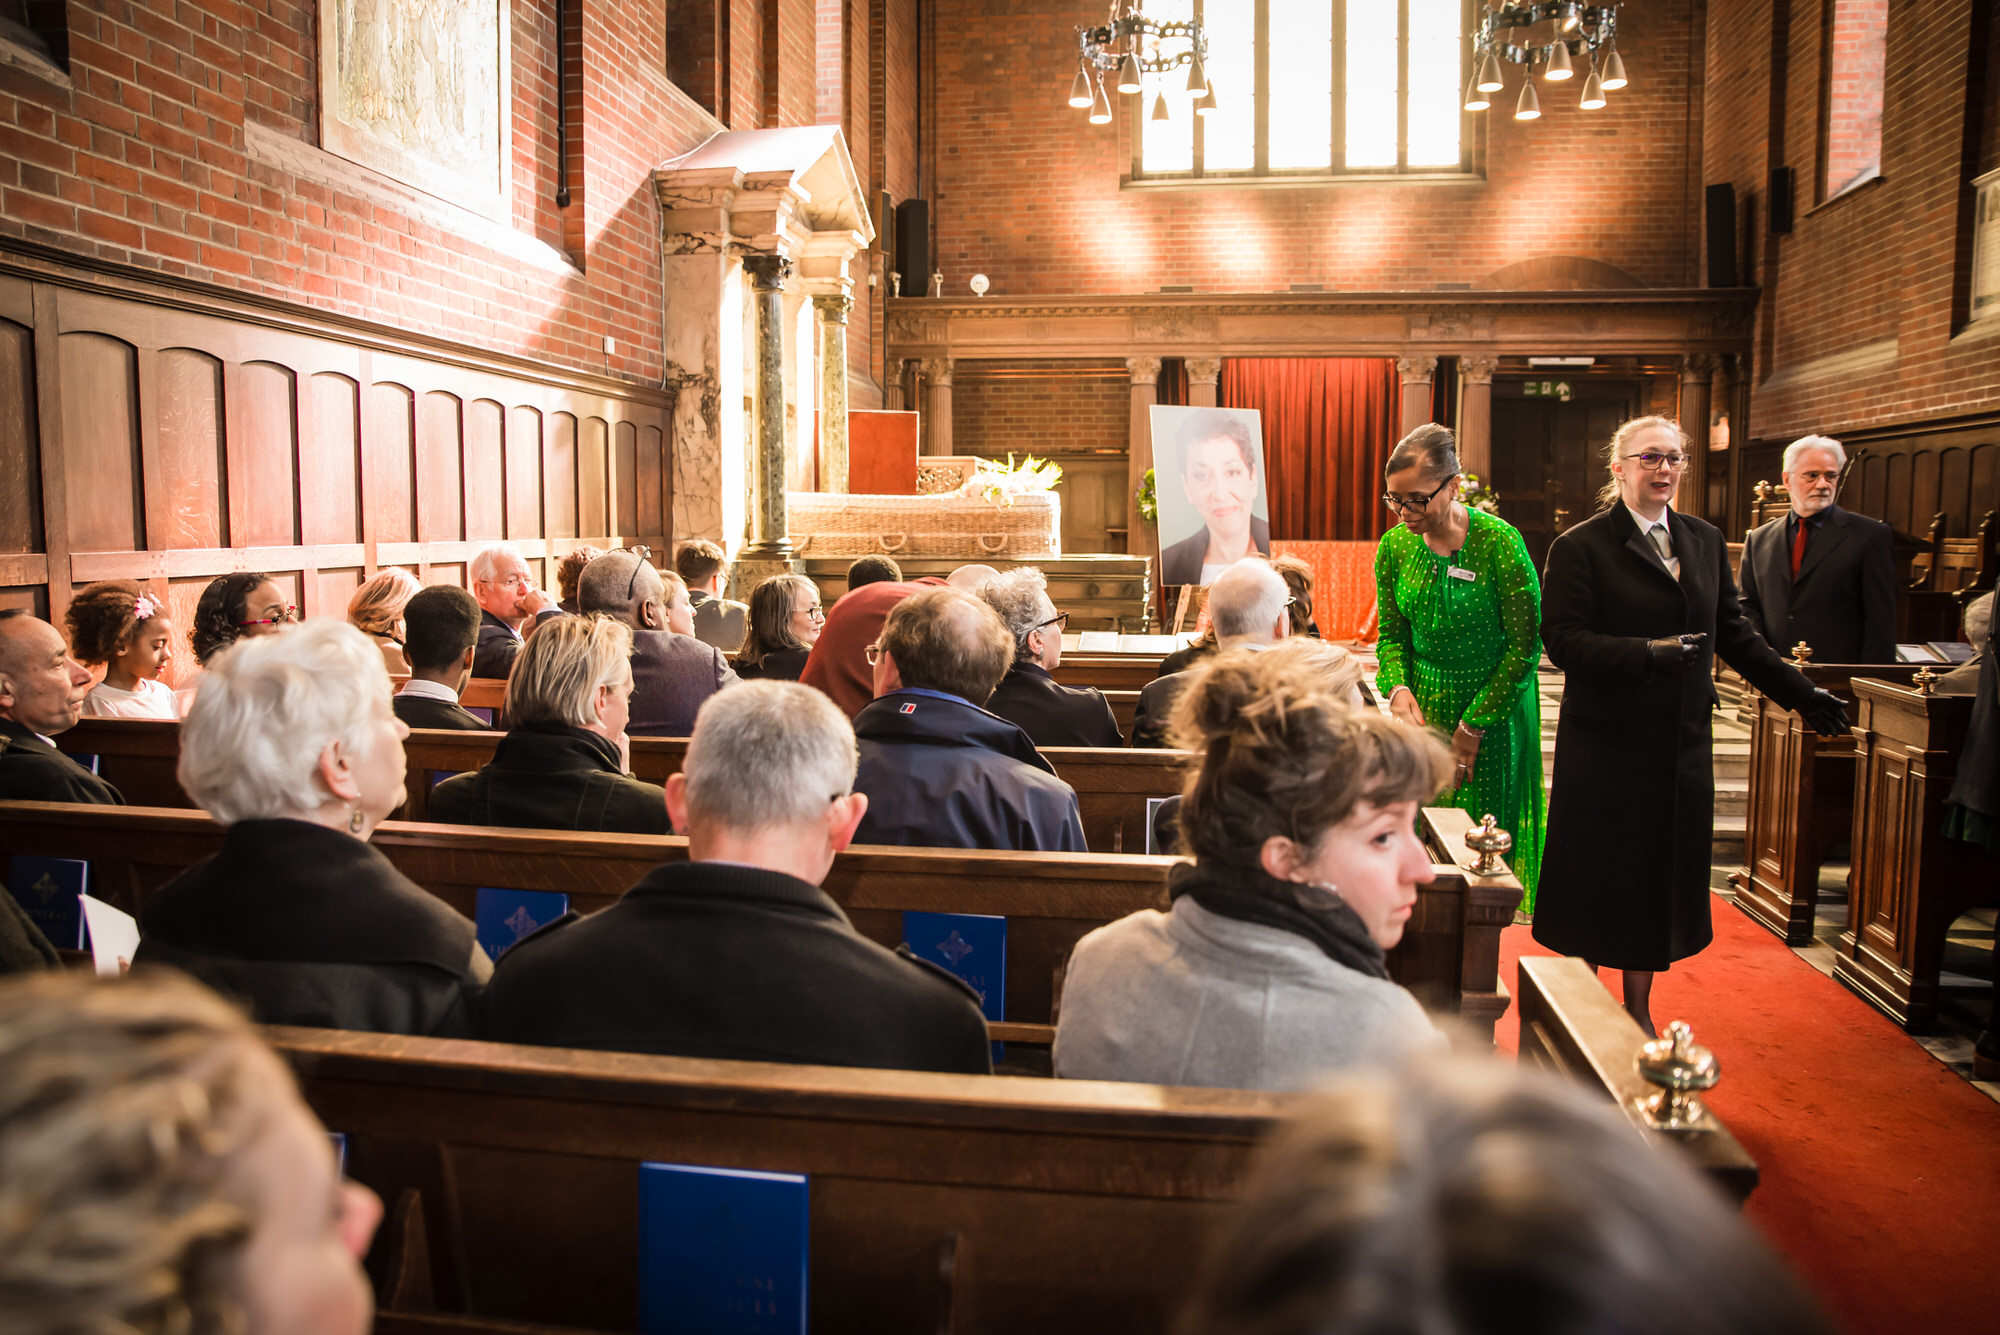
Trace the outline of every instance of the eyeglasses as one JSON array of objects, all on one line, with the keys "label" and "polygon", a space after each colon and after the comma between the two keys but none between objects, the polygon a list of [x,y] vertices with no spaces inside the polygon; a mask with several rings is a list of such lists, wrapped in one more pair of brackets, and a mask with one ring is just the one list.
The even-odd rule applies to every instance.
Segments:
[{"label": "eyeglasses", "polygon": [[1427,509],[1436,496],[1459,475],[1454,473],[1445,478],[1432,492],[1423,495],[1399,496],[1394,493],[1385,493],[1382,497],[1385,504],[1393,513],[1420,513]]},{"label": "eyeglasses", "polygon": [[1030,628],[1029,634],[1052,625],[1065,630],[1069,614],[1065,612],[1059,612],[1057,615]]},{"label": "eyeglasses", "polygon": [[240,621],[236,624],[238,628],[247,628],[264,625],[278,625],[300,621],[296,607],[288,605],[272,617]]},{"label": "eyeglasses", "polygon": [[1666,453],[1648,451],[1622,456],[1627,459],[1636,460],[1642,469],[1656,471],[1662,469],[1676,473],[1682,471],[1688,466],[1689,456],[1684,453]]},{"label": "eyeglasses", "polygon": [[636,579],[639,569],[643,568],[650,559],[652,555],[650,547],[643,545],[636,545],[625,549],[635,554],[639,558],[634,565],[626,596],[626,602],[629,604],[634,595],[636,588]]},{"label": "eyeglasses", "polygon": [[823,605],[817,603],[806,608],[798,608],[793,610],[793,615],[806,615],[815,620],[824,620],[826,615]]},{"label": "eyeglasses", "polygon": [[883,646],[878,643],[871,643],[864,648],[864,654],[867,662],[871,667],[877,665],[884,650]]}]

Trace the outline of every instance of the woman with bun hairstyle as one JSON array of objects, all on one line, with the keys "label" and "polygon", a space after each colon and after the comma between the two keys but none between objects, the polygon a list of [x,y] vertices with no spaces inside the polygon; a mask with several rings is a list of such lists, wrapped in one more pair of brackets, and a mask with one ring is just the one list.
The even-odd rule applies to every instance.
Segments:
[{"label": "woman with bun hairstyle", "polygon": [[177,717],[175,692],[159,678],[173,656],[174,627],[164,608],[133,581],[94,582],[75,597],[65,615],[73,657],[87,665],[105,664],[105,676],[83,701],[83,718],[153,718],[171,720]]},{"label": "woman with bun hairstyle", "polygon": [[371,639],[381,651],[388,674],[396,676],[408,675],[411,668],[404,651],[405,634],[404,611],[409,601],[422,587],[413,574],[401,567],[387,567],[357,588],[346,609],[347,620]]},{"label": "woman with bun hairstyle", "polygon": [[1420,885],[1433,879],[1429,855],[1414,830],[1419,804],[1437,794],[1450,777],[1450,754],[1431,734],[1352,707],[1340,683],[1279,653],[1235,648],[1202,663],[1175,705],[1170,734],[1196,757],[1179,812],[1181,845],[1195,856],[1169,875],[1170,911],[1144,910],[1099,929],[1078,942],[1068,968],[1054,1055],[1057,1076],[1235,1088],[1302,1088],[1337,1068],[1442,1044],[1416,999],[1388,978],[1384,953],[1401,939]]},{"label": "woman with bun hairstyle", "polygon": [[198,664],[206,666],[216,653],[242,638],[276,633],[298,619],[296,609],[288,605],[274,580],[262,572],[239,572],[217,577],[204,589],[197,604],[190,642]]}]

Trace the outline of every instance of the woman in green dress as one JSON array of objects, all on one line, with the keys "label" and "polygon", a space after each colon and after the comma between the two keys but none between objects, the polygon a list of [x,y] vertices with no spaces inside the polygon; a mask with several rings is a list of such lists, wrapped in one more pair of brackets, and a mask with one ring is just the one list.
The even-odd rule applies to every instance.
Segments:
[{"label": "woman in green dress", "polygon": [[1456,787],[1438,800],[1479,817],[1491,812],[1514,839],[1509,864],[1524,887],[1523,911],[1531,913],[1544,841],[1545,809],[1537,672],[1540,655],[1540,583],[1519,532],[1505,521],[1459,502],[1459,464],[1451,431],[1429,423],[1414,430],[1394,448],[1387,463],[1385,501],[1400,521],[1379,540],[1376,562],[1380,632],[1378,685],[1397,719],[1450,733]]}]

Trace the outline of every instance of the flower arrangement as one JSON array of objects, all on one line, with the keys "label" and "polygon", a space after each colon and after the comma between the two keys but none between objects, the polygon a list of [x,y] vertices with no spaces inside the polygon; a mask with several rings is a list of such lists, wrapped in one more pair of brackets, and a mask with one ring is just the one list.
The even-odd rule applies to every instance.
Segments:
[{"label": "flower arrangement", "polygon": [[1155,469],[1148,468],[1136,495],[1137,512],[1146,523],[1158,524],[1158,508]]},{"label": "flower arrangement", "polygon": [[1053,462],[1039,460],[1030,455],[1017,464],[1011,451],[1004,465],[992,460],[980,459],[965,490],[979,495],[996,507],[1012,507],[1015,497],[1023,494],[1053,491],[1062,482],[1062,468]]},{"label": "flower arrangement", "polygon": [[1459,494],[1460,501],[1470,508],[1477,509],[1497,517],[1499,513],[1499,498],[1496,492],[1485,486],[1477,474],[1466,472],[1461,474]]}]

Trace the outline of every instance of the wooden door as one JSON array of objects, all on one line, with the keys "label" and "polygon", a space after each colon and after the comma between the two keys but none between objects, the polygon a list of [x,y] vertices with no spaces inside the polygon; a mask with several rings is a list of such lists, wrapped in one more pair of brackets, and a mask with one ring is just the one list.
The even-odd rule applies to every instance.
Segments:
[{"label": "wooden door", "polygon": [[[1595,494],[1609,477],[1602,458],[1602,449],[1617,426],[1637,413],[1642,391],[1641,382],[1575,376],[1566,380],[1571,397],[1529,394],[1527,377],[1495,378],[1492,409],[1493,486],[1500,496],[1500,515],[1518,528],[1538,569],[1542,566],[1554,535],[1596,512]],[[1535,386],[1555,379],[1536,377]]]}]

